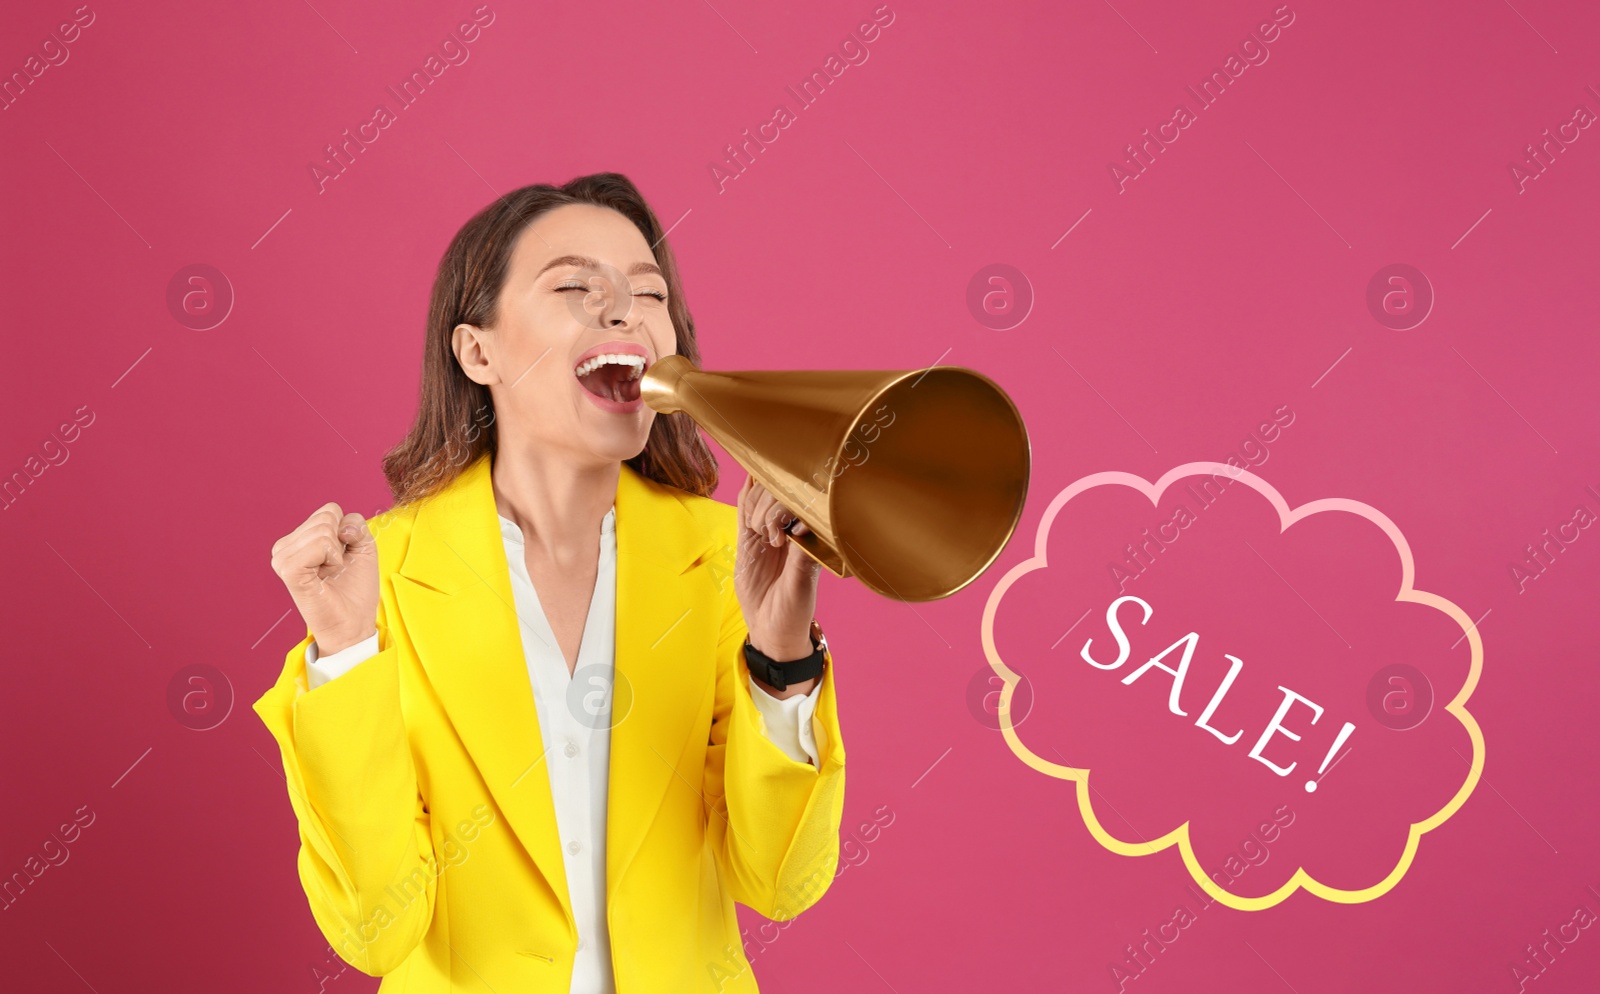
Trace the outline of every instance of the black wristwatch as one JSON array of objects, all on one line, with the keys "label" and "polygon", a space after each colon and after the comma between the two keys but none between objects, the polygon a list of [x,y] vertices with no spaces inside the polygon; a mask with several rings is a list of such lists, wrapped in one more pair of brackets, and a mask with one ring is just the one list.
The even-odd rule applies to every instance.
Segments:
[{"label": "black wristwatch", "polygon": [[823,672],[827,649],[826,640],[818,623],[813,618],[810,634],[814,649],[811,655],[789,662],[776,662],[755,649],[747,636],[743,649],[746,661],[752,675],[766,684],[778,690],[785,690],[789,685],[806,681],[820,676]]}]

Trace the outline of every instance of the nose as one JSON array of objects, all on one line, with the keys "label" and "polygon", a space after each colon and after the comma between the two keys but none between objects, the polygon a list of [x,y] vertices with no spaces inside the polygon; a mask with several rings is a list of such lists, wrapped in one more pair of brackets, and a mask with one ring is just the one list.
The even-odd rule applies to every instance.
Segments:
[{"label": "nose", "polygon": [[612,267],[604,266],[598,271],[590,271],[583,276],[590,289],[582,298],[582,313],[579,318],[587,325],[603,330],[619,330],[626,327],[634,315],[633,299],[630,282],[626,276]]},{"label": "nose", "polygon": [[625,276],[612,271],[591,280],[591,285],[599,296],[600,319],[607,328],[627,323],[631,313],[632,307],[631,289]]}]

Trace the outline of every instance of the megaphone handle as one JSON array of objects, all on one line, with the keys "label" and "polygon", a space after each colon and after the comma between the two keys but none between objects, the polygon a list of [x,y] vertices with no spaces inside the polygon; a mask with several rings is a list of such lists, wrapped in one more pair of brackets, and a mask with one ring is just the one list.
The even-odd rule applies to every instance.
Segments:
[{"label": "megaphone handle", "polygon": [[853,575],[837,551],[817,537],[814,531],[809,530],[803,535],[796,535],[789,531],[793,523],[784,529],[788,539],[799,546],[812,558],[839,577],[849,577]]}]

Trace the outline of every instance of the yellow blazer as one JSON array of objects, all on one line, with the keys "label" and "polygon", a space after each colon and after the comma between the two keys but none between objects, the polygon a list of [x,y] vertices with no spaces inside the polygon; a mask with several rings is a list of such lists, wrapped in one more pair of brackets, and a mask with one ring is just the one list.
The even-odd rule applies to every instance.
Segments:
[{"label": "yellow blazer", "polygon": [[[334,950],[363,973],[385,976],[382,992],[569,992],[576,934],[536,714],[485,455],[433,499],[372,518],[380,570],[379,653],[314,691],[304,692],[306,638],[288,652],[282,675],[253,706],[277,741],[299,830],[298,872],[314,918]],[[793,918],[826,892],[837,867],[845,762],[829,658],[815,711],[820,768],[792,761],[764,736],[740,650],[747,632],[732,581],[737,509],[648,481],[624,465],[615,500],[617,567],[614,711],[622,719],[611,729],[605,892],[618,994],[757,991],[733,911],[735,900],[772,919]]]}]

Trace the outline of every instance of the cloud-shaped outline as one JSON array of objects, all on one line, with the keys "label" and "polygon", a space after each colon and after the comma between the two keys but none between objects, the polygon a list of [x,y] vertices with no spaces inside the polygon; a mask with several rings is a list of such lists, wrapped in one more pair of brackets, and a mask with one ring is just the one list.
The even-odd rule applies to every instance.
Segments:
[{"label": "cloud-shaped outline", "polygon": [[[1150,855],[1176,844],[1194,881],[1221,904],[1244,912],[1272,908],[1303,887],[1312,894],[1336,903],[1355,904],[1373,900],[1389,892],[1402,879],[1414,859],[1422,835],[1445,823],[1466,801],[1480,780],[1486,744],[1480,726],[1465,706],[1481,677],[1483,645],[1474,623],[1462,609],[1444,597],[1414,588],[1414,560],[1408,543],[1394,522],[1370,505],[1350,499],[1330,498],[1314,501],[1291,510],[1282,495],[1268,482],[1237,466],[1214,462],[1190,462],[1171,469],[1153,484],[1134,474],[1112,471],[1088,475],[1072,483],[1052,500],[1038,525],[1033,556],[1009,570],[989,595],[982,618],[981,637],[987,661],[1004,682],[999,709],[1001,731],[1014,754],[1028,766],[1051,777],[1075,781],[1078,805],[1086,826],[1097,841],[1111,852],[1127,856]],[[1142,492],[1158,507],[1160,497],[1174,481],[1198,475],[1222,475],[1246,482],[1277,509],[1281,534],[1300,519],[1325,511],[1342,511],[1358,515],[1376,525],[1392,541],[1403,568],[1397,602],[1417,602],[1440,610],[1462,627],[1472,652],[1469,673],[1458,695],[1444,708],[1463,724],[1474,746],[1467,777],[1454,796],[1435,814],[1410,826],[1406,845],[1396,866],[1378,883],[1358,890],[1343,890],[1315,880],[1302,866],[1278,889],[1257,898],[1236,895],[1217,884],[1202,868],[1192,846],[1187,821],[1153,841],[1133,843],[1119,839],[1104,828],[1093,808],[1089,783],[1090,770],[1053,763],[1036,755],[1022,743],[1010,719],[1010,703],[1020,676],[1005,665],[995,647],[993,627],[998,607],[1009,588],[1025,574],[1048,566],[1046,546],[1055,517],[1071,499],[1097,486],[1122,485]]]}]

